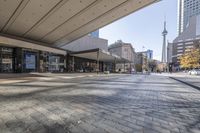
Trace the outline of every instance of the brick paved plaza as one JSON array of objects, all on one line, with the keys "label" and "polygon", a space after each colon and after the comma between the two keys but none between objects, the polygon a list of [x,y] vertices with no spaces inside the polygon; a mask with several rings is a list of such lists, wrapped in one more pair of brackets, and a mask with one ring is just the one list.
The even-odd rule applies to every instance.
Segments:
[{"label": "brick paved plaza", "polygon": [[117,75],[115,76],[104,76],[86,77],[70,79],[62,78],[62,76],[54,78],[44,78],[15,83],[3,84],[0,85],[0,133],[89,133],[171,133],[200,133],[200,91],[194,89],[167,77],[155,75]]}]

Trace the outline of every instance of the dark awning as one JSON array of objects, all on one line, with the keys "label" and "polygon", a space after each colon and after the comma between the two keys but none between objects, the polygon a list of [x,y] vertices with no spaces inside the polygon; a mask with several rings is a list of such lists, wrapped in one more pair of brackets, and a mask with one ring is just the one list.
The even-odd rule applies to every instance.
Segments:
[{"label": "dark awning", "polygon": [[75,52],[70,53],[71,56],[79,57],[93,60],[98,60],[98,52],[99,54],[99,61],[105,62],[109,62],[113,63],[111,62],[122,63],[130,63],[132,62],[119,56],[118,55],[112,54],[111,53],[101,49],[92,49],[90,50]]}]

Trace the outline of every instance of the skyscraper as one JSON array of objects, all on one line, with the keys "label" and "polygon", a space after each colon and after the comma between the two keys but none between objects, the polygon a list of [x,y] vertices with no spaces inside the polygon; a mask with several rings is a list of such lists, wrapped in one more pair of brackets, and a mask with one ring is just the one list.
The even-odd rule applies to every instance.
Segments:
[{"label": "skyscraper", "polygon": [[96,38],[99,38],[99,30],[98,30],[91,32],[89,35]]},{"label": "skyscraper", "polygon": [[147,54],[147,58],[152,60],[153,58],[153,50],[148,49],[146,52]]},{"label": "skyscraper", "polygon": [[188,25],[188,24],[190,17],[195,16],[199,14],[200,14],[200,0],[178,0],[178,35],[179,35],[185,30]]},{"label": "skyscraper", "polygon": [[166,36],[168,33],[166,29],[166,20],[164,23],[164,31],[162,32],[163,38],[163,42],[162,53],[162,57],[161,62],[166,63]]}]

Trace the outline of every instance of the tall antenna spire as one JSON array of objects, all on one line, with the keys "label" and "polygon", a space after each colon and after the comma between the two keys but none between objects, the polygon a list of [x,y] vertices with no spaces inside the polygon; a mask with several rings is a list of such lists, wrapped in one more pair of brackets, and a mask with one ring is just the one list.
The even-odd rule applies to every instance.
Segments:
[{"label": "tall antenna spire", "polygon": [[166,29],[166,15],[164,15],[164,31],[168,31]]},{"label": "tall antenna spire", "polygon": [[166,37],[168,33],[166,27],[166,17],[164,17],[165,21],[164,19],[164,29],[162,33],[163,37],[163,44],[162,53],[162,57],[161,61],[164,63],[166,63]]}]

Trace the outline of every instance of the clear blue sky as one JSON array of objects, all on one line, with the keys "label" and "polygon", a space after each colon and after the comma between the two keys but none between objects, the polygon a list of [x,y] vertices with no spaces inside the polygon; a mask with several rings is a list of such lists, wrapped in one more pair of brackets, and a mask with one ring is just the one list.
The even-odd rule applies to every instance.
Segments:
[{"label": "clear blue sky", "polygon": [[123,42],[132,43],[133,47],[135,48],[136,52],[144,50],[143,46],[147,49],[152,49],[154,52],[154,59],[158,59],[159,60],[161,59],[163,38],[162,39],[162,34],[161,34],[163,30],[164,16],[166,16],[168,33],[167,38],[170,42],[177,36],[177,0],[163,0],[159,2],[144,8],[136,12],[117,21],[100,29],[100,37],[108,40],[109,44],[113,43],[117,40],[122,40]]}]

